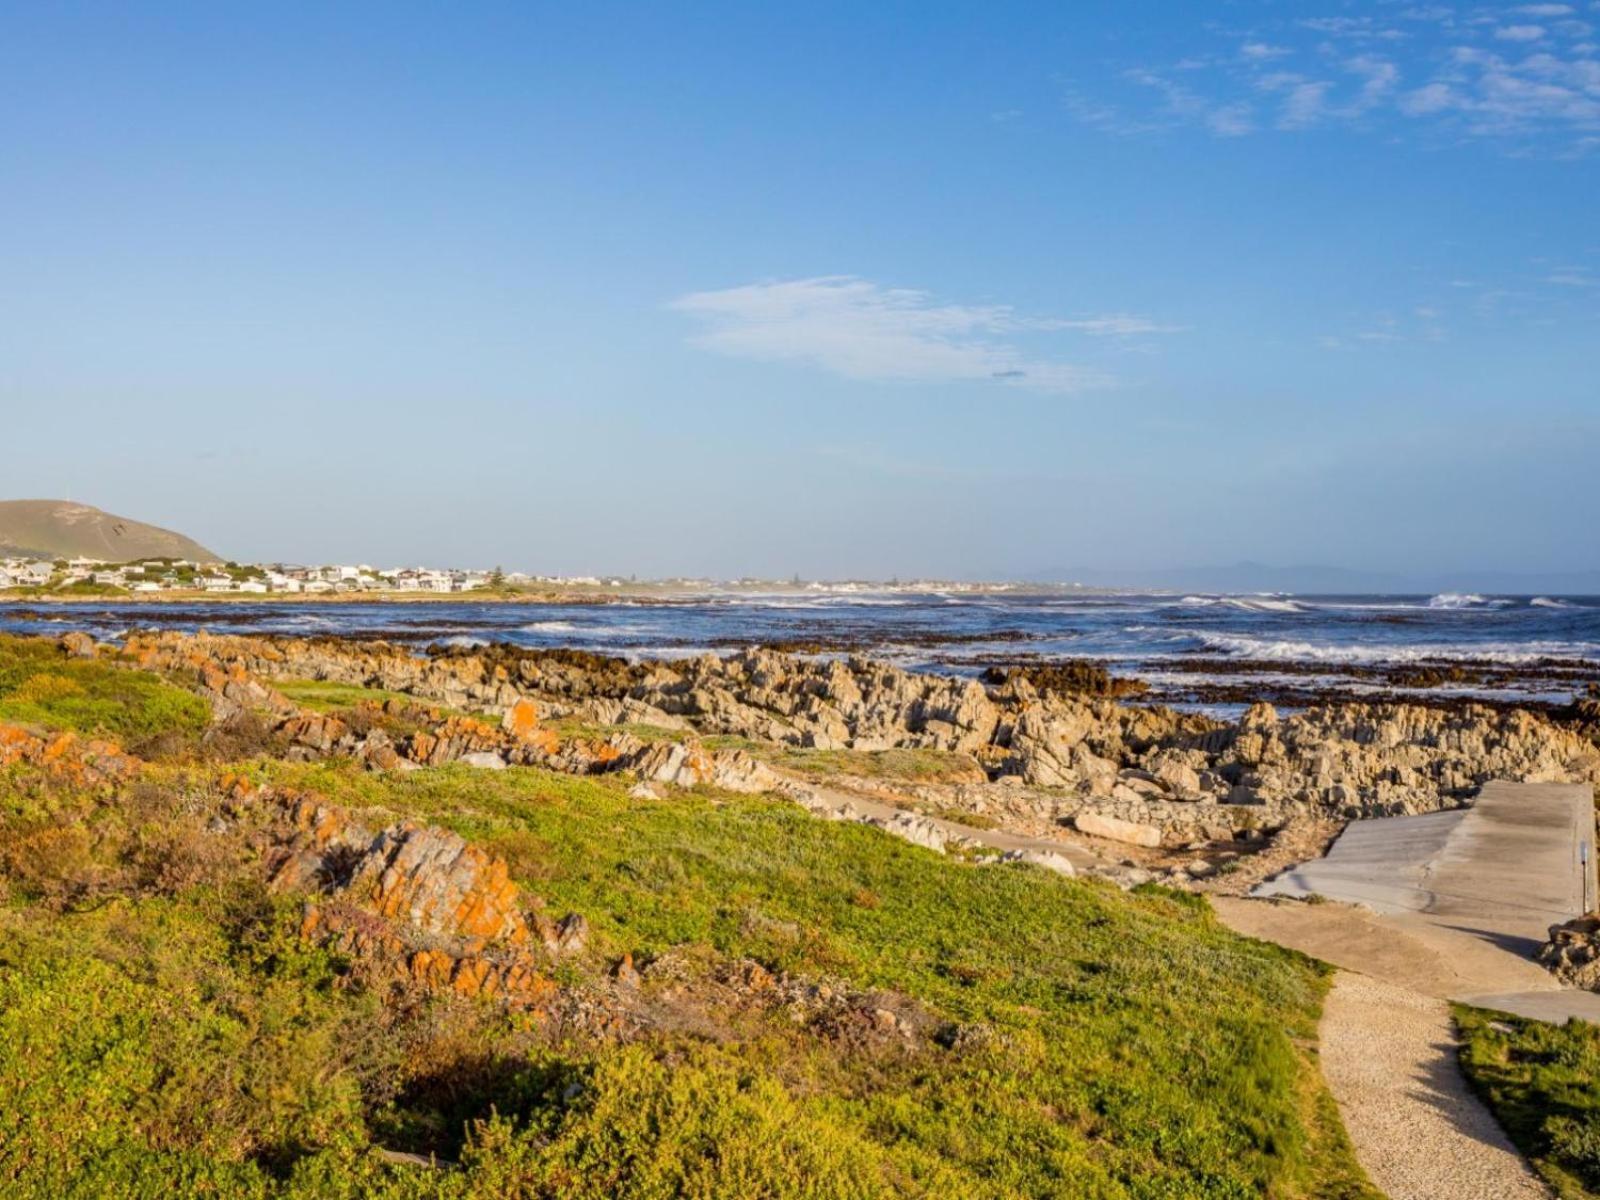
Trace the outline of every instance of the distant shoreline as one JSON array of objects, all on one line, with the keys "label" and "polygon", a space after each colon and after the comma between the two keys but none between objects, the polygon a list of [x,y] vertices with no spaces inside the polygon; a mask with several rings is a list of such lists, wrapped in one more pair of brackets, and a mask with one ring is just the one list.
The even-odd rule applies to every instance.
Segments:
[{"label": "distant shoreline", "polygon": [[409,604],[454,603],[458,604],[573,603],[607,604],[621,599],[636,600],[652,598],[637,594],[615,595],[552,593],[499,594],[415,592],[311,593],[247,593],[168,590],[156,593],[120,593],[65,595],[48,593],[12,594],[0,591],[0,604],[148,604],[152,605],[205,603],[250,605],[273,604],[325,604],[386,603]]},{"label": "distant shoreline", "polygon": [[585,604],[602,605],[620,602],[672,604],[701,602],[723,596],[792,596],[799,598],[819,596],[880,595],[886,592],[917,595],[956,590],[971,595],[1071,595],[1088,597],[1116,595],[1177,595],[1176,591],[1144,589],[1077,588],[1060,586],[997,584],[929,584],[925,589],[900,585],[812,588],[788,584],[708,589],[681,589],[648,584],[631,584],[615,588],[572,590],[530,591],[510,593],[479,590],[465,592],[385,591],[299,593],[287,592],[249,593],[175,589],[141,593],[63,594],[56,592],[0,592],[0,604],[37,603],[64,604],[129,603],[148,604],[348,604],[371,603],[427,604]]}]

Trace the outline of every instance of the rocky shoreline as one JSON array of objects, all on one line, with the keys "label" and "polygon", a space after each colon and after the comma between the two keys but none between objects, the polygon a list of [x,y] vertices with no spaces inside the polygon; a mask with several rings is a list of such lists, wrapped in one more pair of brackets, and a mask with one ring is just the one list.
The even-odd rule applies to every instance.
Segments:
[{"label": "rocky shoreline", "polygon": [[[782,757],[923,752],[966,763],[966,774],[948,779],[883,781],[837,770],[825,783],[905,809],[893,832],[939,849],[955,846],[927,817],[953,813],[964,824],[1101,847],[1124,868],[1141,869],[1154,859],[1190,879],[1241,870],[1240,858],[1285,836],[1303,841],[1306,830],[1360,817],[1426,812],[1460,805],[1487,779],[1600,781],[1600,701],[1582,698],[1559,715],[1468,704],[1450,707],[1342,702],[1284,715],[1259,702],[1234,721],[1036,687],[1020,672],[992,676],[990,682],[914,673],[864,657],[822,661],[760,650],[666,662],[637,662],[570,651],[534,651],[512,646],[416,649],[376,641],[167,634],[132,635],[118,655],[144,668],[191,674],[222,715],[275,711],[275,731],[305,755],[348,755],[383,770],[461,760],[477,766],[538,765],[570,772],[633,771],[643,787],[703,784],[739,791],[772,791],[838,816],[838,805],[819,799],[818,781]],[[410,730],[399,738],[375,718],[365,730],[337,718],[299,712],[272,690],[272,681],[322,681],[401,694],[378,714]],[[582,725],[588,736],[557,734],[562,723]],[[1172,862],[1200,850],[1195,871]]]},{"label": "rocky shoreline", "polygon": [[[451,645],[513,639],[534,649],[568,644],[609,649],[613,643],[607,622],[579,615],[597,609],[706,610],[688,632],[670,620],[648,635],[648,646],[617,645],[632,654],[656,657],[771,649],[805,657],[891,656],[901,664],[965,679],[1008,669],[1031,675],[1066,669],[1102,677],[1099,686],[1081,689],[1116,698],[1236,715],[1257,701],[1296,710],[1354,701],[1452,708],[1470,704],[1559,714],[1567,699],[1600,678],[1600,661],[1550,657],[1511,662],[1441,653],[1389,661],[1264,658],[1191,650],[1146,659],[1108,658],[1030,648],[1041,639],[1059,641],[1062,634],[1004,620],[980,631],[951,628],[928,616],[885,623],[862,616],[808,618],[781,630],[753,633],[736,621],[710,617],[706,595],[671,595],[642,590],[596,593],[326,595],[300,598],[158,594],[131,597],[47,596],[0,600],[0,617],[17,632],[40,634],[65,623],[113,640],[142,627],[224,630],[259,636],[299,635],[291,626],[323,624],[349,641],[384,641],[435,654]],[[433,620],[422,614],[456,607],[480,614]],[[372,611],[348,618],[340,614],[362,607]],[[518,604],[531,606],[527,618],[516,613]],[[519,633],[534,631],[531,646]]]}]

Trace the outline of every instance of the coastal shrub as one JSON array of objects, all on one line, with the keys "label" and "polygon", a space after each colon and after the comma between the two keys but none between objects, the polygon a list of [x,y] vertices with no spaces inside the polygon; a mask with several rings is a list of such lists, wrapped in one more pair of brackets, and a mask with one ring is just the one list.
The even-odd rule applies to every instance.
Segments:
[{"label": "coastal shrub", "polygon": [[[148,767],[138,783],[94,795],[12,775],[3,789],[4,843],[29,832],[57,831],[52,852],[0,858],[0,1195],[18,1196],[489,1198],[826,1197],[1371,1200],[1309,1055],[1326,978],[1308,959],[1230,934],[1202,903],[1162,888],[1131,896],[1094,881],[951,861],[864,826],[818,821],[791,803],[698,790],[649,801],[628,795],[628,780],[452,767],[388,775],[345,761],[291,763],[263,757],[227,768],[259,781],[312,789],[376,826],[409,818],[449,827],[498,855],[552,916],[577,910],[590,921],[589,947],[559,977],[593,987],[624,953],[642,965],[663,954],[711,965],[749,959],[780,975],[868,995],[925,1023],[917,1038],[875,1038],[793,1019],[785,1007],[739,1015],[660,997],[648,1031],[629,1039],[548,1036],[537,1024],[486,1004],[365,992],[339,956],[299,941],[300,904],[265,891],[249,835],[250,815],[205,765]],[[454,1164],[437,1170],[383,1161],[379,1149],[437,1156]]]},{"label": "coastal shrub", "polygon": [[1455,1018],[1463,1040],[1461,1059],[1466,1076],[1512,1139],[1561,1197],[1572,1198],[1600,1195],[1600,1026],[1575,1019],[1561,1026],[1457,1005]]},{"label": "coastal shrub", "polygon": [[225,1164],[291,1162],[307,1149],[361,1136],[360,1079],[341,1067],[362,1043],[353,1033],[372,1002],[336,993],[328,956],[300,946],[293,934],[295,913],[280,909],[256,944],[230,937],[223,911],[202,901],[151,900],[72,913],[46,921],[0,910],[0,1110],[0,1192],[11,1195],[106,1194],[106,1162],[158,1164],[169,1181],[235,1174]]},{"label": "coastal shrub", "polygon": [[190,739],[204,729],[210,713],[204,699],[153,674],[97,660],[69,658],[48,641],[0,636],[0,720],[112,737],[129,746],[160,735],[176,733]]},{"label": "coastal shrub", "polygon": [[1367,1195],[1299,1044],[1313,1035],[1324,982],[1319,969],[1297,955],[1232,936],[1203,905],[1161,889],[1136,897],[1084,880],[960,865],[861,826],[820,822],[791,805],[747,797],[688,793],[644,803],[628,795],[624,781],[577,778],[530,770],[487,773],[458,768],[379,776],[341,764],[268,764],[258,767],[263,777],[320,791],[339,803],[442,823],[505,857],[552,912],[583,911],[599,953],[647,958],[688,944],[808,977],[833,977],[911,998],[954,1026],[995,1030],[993,1047],[904,1062],[860,1061],[784,1038],[745,1045],[745,1068],[759,1064],[805,1108],[872,1142],[904,1179],[949,1171],[943,1194],[1156,1196]]}]

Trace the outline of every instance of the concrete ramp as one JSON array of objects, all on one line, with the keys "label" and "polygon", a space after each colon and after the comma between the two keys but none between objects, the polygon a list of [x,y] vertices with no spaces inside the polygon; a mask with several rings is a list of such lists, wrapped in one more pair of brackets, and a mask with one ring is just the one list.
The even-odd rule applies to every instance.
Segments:
[{"label": "concrete ramp", "polygon": [[[1266,920],[1279,927],[1277,939],[1306,950],[1350,969],[1387,975],[1408,944],[1436,961],[1449,982],[1447,997],[1542,1019],[1600,1019],[1600,995],[1566,989],[1531,960],[1552,925],[1582,914],[1585,894],[1592,909],[1596,904],[1593,798],[1588,785],[1495,783],[1486,785],[1470,808],[1433,814],[1352,822],[1323,858],[1286,871],[1257,887],[1252,896],[1305,898],[1313,894],[1360,907],[1375,915],[1354,935],[1341,917],[1337,934],[1311,910],[1240,916],[1241,921]],[[1587,865],[1579,850],[1589,843]]]},{"label": "concrete ramp", "polygon": [[1593,840],[1594,818],[1592,795],[1587,785],[1492,783],[1486,785],[1469,808],[1417,816],[1352,821],[1324,858],[1298,866],[1258,886],[1252,895],[1303,897],[1315,893],[1334,900],[1363,904],[1382,915],[1423,914],[1440,923],[1485,922],[1501,933],[1542,942],[1549,926],[1581,914],[1587,873],[1589,901],[1594,902],[1595,868],[1592,851],[1586,868],[1580,861],[1580,845]]},{"label": "concrete ramp", "polygon": [[1376,912],[1386,914],[1429,911],[1438,899],[1428,883],[1433,870],[1470,811],[1464,809],[1415,816],[1353,821],[1333,844],[1325,857],[1287,870],[1258,886],[1251,895],[1302,898],[1315,894],[1333,900],[1362,904]]}]

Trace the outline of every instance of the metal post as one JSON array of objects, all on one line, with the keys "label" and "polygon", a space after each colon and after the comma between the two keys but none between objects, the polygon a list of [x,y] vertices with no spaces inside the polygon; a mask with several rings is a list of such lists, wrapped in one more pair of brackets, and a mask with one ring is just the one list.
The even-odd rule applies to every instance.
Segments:
[{"label": "metal post", "polygon": [[1588,839],[1580,840],[1579,853],[1582,893],[1583,900],[1582,913],[1586,915],[1590,912],[1589,889],[1589,875],[1588,866],[1590,849]]}]

